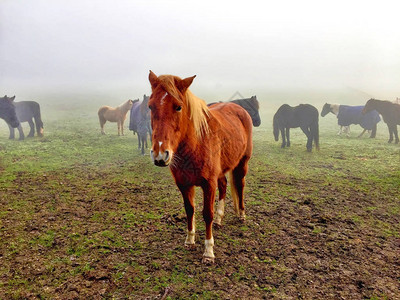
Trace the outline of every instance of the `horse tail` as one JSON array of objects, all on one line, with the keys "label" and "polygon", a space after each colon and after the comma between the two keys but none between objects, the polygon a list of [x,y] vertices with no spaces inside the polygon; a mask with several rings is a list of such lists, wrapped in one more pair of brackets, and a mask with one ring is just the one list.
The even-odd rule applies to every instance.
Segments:
[{"label": "horse tail", "polygon": [[311,125],[310,128],[311,134],[315,144],[316,149],[319,150],[319,126],[318,115],[317,118]]},{"label": "horse tail", "polygon": [[105,106],[104,106],[100,108],[98,112],[99,119],[100,123],[101,126],[105,124],[106,122],[106,118],[105,120],[104,114],[108,108]]},{"label": "horse tail", "polygon": [[43,135],[43,123],[41,117],[40,105],[38,103],[34,110],[34,115],[33,115],[35,122],[36,126],[37,134],[42,137]]},{"label": "horse tail", "polygon": [[228,175],[229,179],[231,194],[233,202],[234,210],[236,214],[239,214],[239,196],[236,185],[234,181],[234,177],[232,171],[229,171]]}]

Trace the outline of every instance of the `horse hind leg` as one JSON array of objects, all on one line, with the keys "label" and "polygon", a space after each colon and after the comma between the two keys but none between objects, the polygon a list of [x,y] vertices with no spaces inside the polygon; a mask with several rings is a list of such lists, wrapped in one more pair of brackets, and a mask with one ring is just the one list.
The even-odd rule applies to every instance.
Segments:
[{"label": "horse hind leg", "polygon": [[104,126],[106,122],[106,119],[103,117],[105,116],[99,115],[99,119],[101,130],[101,134],[104,135],[106,134],[104,130]]},{"label": "horse hind leg", "polygon": [[367,130],[368,129],[364,129],[358,137],[359,138],[361,138]]},{"label": "horse hind leg", "polygon": [[226,190],[227,184],[227,180],[225,176],[224,176],[220,178],[219,177],[218,181],[219,199],[217,208],[214,221],[213,220],[214,227],[218,228],[222,227],[222,220],[224,216],[225,204]]},{"label": "horse hind leg", "polygon": [[312,150],[312,144],[313,136],[312,138],[311,130],[307,127],[301,127],[301,129],[303,132],[307,137],[307,142],[306,147],[308,152],[311,152]]},{"label": "horse hind leg", "polygon": [[34,127],[34,122],[31,120],[29,120],[28,123],[30,127],[30,131],[28,135],[28,137],[34,137],[35,130]]},{"label": "horse hind leg", "polygon": [[9,138],[10,139],[15,139],[15,129],[9,125],[8,124],[10,133]]}]

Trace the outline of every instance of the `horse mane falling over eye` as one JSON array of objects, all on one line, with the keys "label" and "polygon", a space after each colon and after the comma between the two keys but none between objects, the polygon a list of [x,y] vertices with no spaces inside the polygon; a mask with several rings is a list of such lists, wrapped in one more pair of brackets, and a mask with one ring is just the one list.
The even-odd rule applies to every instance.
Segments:
[{"label": "horse mane falling over eye", "polygon": [[[158,77],[150,70],[149,79],[153,91],[149,101],[149,108],[151,109],[152,141],[151,157],[156,166],[164,167],[168,166],[183,197],[187,218],[187,234],[185,242],[186,247],[191,248],[195,247],[195,233],[194,214],[195,210],[194,195],[194,186],[200,186],[203,191],[203,216],[206,226],[205,250],[203,256],[203,261],[209,263],[214,261],[212,224],[221,225],[224,214],[224,204],[226,193],[227,180],[225,174],[229,174],[232,195],[235,211],[240,220],[244,221],[245,217],[244,198],[245,177],[248,169],[248,162],[252,153],[252,121],[247,111],[235,103],[219,103],[208,108],[205,102],[190,92],[188,88],[194,80],[195,76],[183,79],[172,75],[162,75]],[[217,187],[219,191],[219,200],[215,220],[214,217],[214,204]]]},{"label": "horse mane falling over eye", "polygon": [[189,113],[189,117],[193,124],[197,137],[201,137],[208,132],[209,128],[207,121],[209,114],[209,109],[205,101],[199,98],[193,94],[190,90],[186,89],[183,96],[178,86],[175,85],[177,79],[178,81],[180,77],[168,75],[160,75],[158,78],[166,93],[177,99],[183,98],[188,109]]}]

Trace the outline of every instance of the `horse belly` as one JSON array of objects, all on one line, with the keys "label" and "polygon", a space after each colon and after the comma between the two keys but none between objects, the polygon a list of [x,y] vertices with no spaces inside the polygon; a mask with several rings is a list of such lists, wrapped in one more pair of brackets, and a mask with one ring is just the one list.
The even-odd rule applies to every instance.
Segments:
[{"label": "horse belly", "polygon": [[105,118],[110,122],[116,122],[120,119],[119,114],[115,111],[107,111],[104,115]]}]

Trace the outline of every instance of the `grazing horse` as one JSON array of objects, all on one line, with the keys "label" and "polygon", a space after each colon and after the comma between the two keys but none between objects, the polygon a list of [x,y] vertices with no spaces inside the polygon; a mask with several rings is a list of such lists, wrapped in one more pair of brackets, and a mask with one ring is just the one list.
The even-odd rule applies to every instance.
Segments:
[{"label": "grazing horse", "polygon": [[135,102],[132,107],[130,113],[130,117],[129,130],[133,131],[134,135],[136,132],[138,135],[138,148],[141,149],[141,152],[144,156],[144,149],[148,147],[147,144],[147,134],[149,133],[151,139],[151,136],[150,113],[148,106],[149,96],[144,95],[142,101],[135,100]]},{"label": "grazing horse", "polygon": [[102,106],[98,111],[98,115],[101,128],[101,132],[104,136],[105,133],[104,128],[104,124],[108,121],[113,122],[117,122],[118,130],[118,135],[124,135],[124,122],[126,118],[127,113],[131,108],[133,104],[133,100],[128,100],[117,107],[115,108],[108,106]]},{"label": "grazing horse", "polygon": [[287,104],[283,104],[276,112],[273,118],[273,130],[275,141],[279,141],[279,132],[281,132],[282,140],[281,148],[288,147],[290,146],[290,128],[295,128],[300,127],[307,137],[308,138],[306,147],[308,152],[312,152],[312,142],[314,141],[317,150],[319,150],[319,135],[318,114],[318,110],[313,106],[309,104],[301,104],[295,107],[292,107]]},{"label": "grazing horse", "polygon": [[16,114],[16,110],[13,102],[15,98],[15,96],[11,97],[7,97],[6,94],[4,97],[0,98],[0,118],[4,120],[10,126],[14,128],[20,126],[20,123]]},{"label": "grazing horse", "polygon": [[[35,124],[36,126],[36,132],[39,137],[43,137],[43,123],[41,117],[41,112],[39,103],[32,101],[21,101],[19,102],[14,102],[15,107],[17,116],[20,123],[27,122],[30,127],[30,131],[27,137],[33,137],[35,133]],[[21,124],[17,127],[19,134],[19,140],[23,140],[25,136]],[[10,134],[9,139],[14,139],[15,135],[14,128],[9,125]]]},{"label": "grazing horse", "polygon": [[[340,127],[338,134],[339,136],[342,132],[346,132],[347,136],[349,136],[350,128],[350,124],[358,124],[364,129],[358,137],[362,137],[367,130],[371,132],[370,138],[375,138],[377,129],[377,124],[380,120],[379,113],[375,110],[371,111],[366,114],[362,113],[364,106],[352,106],[336,104],[330,104],[326,103],[323,107],[321,114],[322,118],[330,112],[337,116],[338,124]],[[345,128],[345,130],[342,129]]]},{"label": "grazing horse", "polygon": [[[249,114],[252,118],[253,126],[256,127],[260,126],[261,122],[261,119],[259,113],[259,103],[256,96],[252,96],[251,98],[240,99],[229,101],[239,105],[245,109]],[[215,103],[209,103],[208,106],[210,106],[218,102],[213,102]]]},{"label": "grazing horse", "polygon": [[195,76],[183,79],[172,75],[162,75],[158,77],[150,70],[149,79],[152,90],[149,105],[151,110],[152,140],[151,158],[156,166],[168,166],[183,197],[187,218],[187,236],[184,245],[189,248],[195,248],[195,226],[194,222],[195,198],[195,186],[200,186],[203,191],[203,216],[206,226],[205,251],[203,255],[203,263],[213,263],[214,259],[212,226],[214,218],[214,204],[217,186],[219,191],[219,200],[215,223],[220,225],[223,217],[227,182],[225,174],[229,174],[231,190],[235,211],[240,220],[244,221],[245,217],[244,194],[245,177],[248,169],[248,162],[252,153],[252,122],[248,113],[239,105],[232,103],[219,103],[208,107],[204,101],[192,94],[189,88]]},{"label": "grazing horse", "polygon": [[391,143],[393,140],[393,136],[395,139],[395,144],[399,143],[398,131],[397,130],[397,125],[400,125],[400,105],[386,100],[369,99],[366,103],[362,113],[365,114],[371,111],[375,110],[381,114],[385,123],[387,124],[389,132],[389,138],[388,143]]}]

